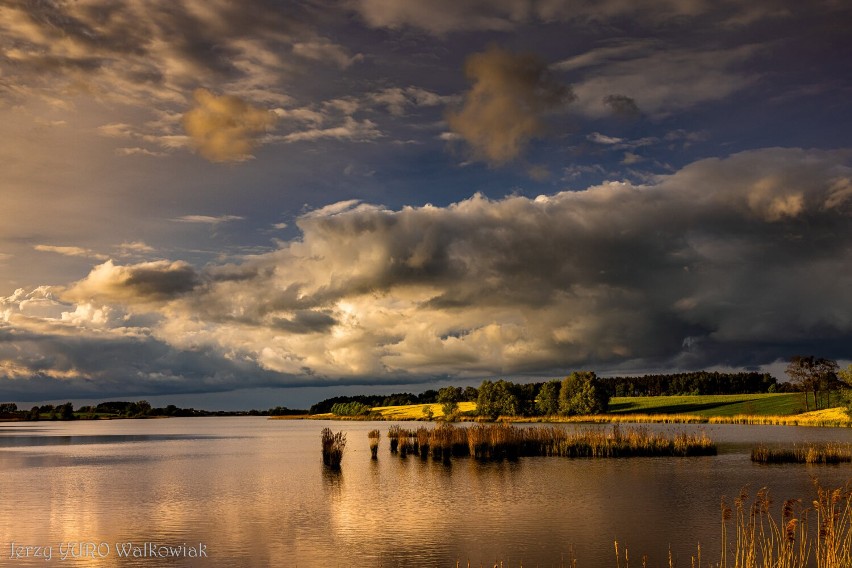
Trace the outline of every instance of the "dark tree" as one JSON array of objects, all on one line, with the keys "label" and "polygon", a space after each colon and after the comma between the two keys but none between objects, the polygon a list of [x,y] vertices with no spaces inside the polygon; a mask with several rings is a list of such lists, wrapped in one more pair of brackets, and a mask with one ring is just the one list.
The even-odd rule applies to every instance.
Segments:
[{"label": "dark tree", "polygon": [[448,386],[439,389],[437,397],[437,403],[448,403],[450,402],[455,403],[463,401],[463,392],[460,387]]},{"label": "dark tree", "polygon": [[561,382],[557,380],[553,380],[543,384],[539,390],[535,405],[537,414],[542,415],[556,415],[559,411],[559,397]]},{"label": "dark tree", "polygon": [[477,411],[479,415],[495,419],[502,415],[509,416],[520,415],[522,406],[521,402],[514,390],[514,385],[504,380],[500,380],[493,382],[485,379],[478,390],[477,407]]},{"label": "dark tree", "polygon": [[469,386],[465,388],[463,394],[463,400],[470,402],[476,402],[478,395],[478,391],[475,387]]},{"label": "dark tree", "polygon": [[74,418],[73,409],[73,405],[70,401],[60,406],[60,420],[73,420]]},{"label": "dark tree", "polygon": [[793,356],[785,371],[792,381],[805,395],[806,410],[810,410],[808,399],[808,392],[813,393],[815,410],[820,408],[819,392],[827,391],[830,403],[830,392],[838,390],[841,385],[837,375],[839,367],[836,361],[812,356]]}]

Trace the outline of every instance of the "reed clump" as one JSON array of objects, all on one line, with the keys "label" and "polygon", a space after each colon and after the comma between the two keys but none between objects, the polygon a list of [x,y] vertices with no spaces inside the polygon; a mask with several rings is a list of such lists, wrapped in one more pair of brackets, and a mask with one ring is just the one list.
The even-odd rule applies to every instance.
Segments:
[{"label": "reed clump", "polygon": [[329,428],[324,428],[321,433],[323,463],[327,466],[334,469],[338,469],[341,463],[346,443],[346,434],[342,432],[333,433]]},{"label": "reed clump", "polygon": [[789,463],[824,464],[835,464],[852,462],[852,448],[849,444],[831,443],[810,443],[788,447],[770,447],[763,445],[758,446],[752,449],[751,460],[755,462],[768,464]]},{"label": "reed clump", "polygon": [[696,434],[679,433],[671,437],[652,432],[645,428],[630,428],[622,429],[617,423],[610,431],[586,430],[572,434],[557,428],[548,428],[536,429],[527,436],[528,440],[527,445],[533,445],[526,455],[552,455],[566,457],[645,457],[668,456],[686,457],[690,456],[713,455],[717,453],[716,445],[704,433]]},{"label": "reed clump", "polygon": [[433,459],[442,461],[448,463],[452,456],[463,456],[468,455],[467,447],[468,445],[467,428],[458,428],[448,423],[441,423],[436,427],[429,431],[429,445]]},{"label": "reed clump", "polygon": [[368,436],[371,454],[372,459],[377,459],[378,448],[380,441],[380,432],[377,428],[368,432]]},{"label": "reed clump", "polygon": [[401,448],[404,440],[414,437],[418,440],[421,456],[425,458],[430,452],[434,460],[449,461],[451,457],[471,456],[481,460],[499,460],[530,456],[589,457],[675,456],[716,455],[716,445],[704,434],[691,434],[681,433],[671,437],[651,432],[645,428],[622,428],[616,424],[609,431],[591,429],[573,433],[554,426],[521,428],[508,424],[478,424],[468,427],[455,427],[450,424],[441,424],[431,430],[422,427],[415,433],[407,433],[401,429],[395,433]]},{"label": "reed clump", "polygon": [[387,434],[389,441],[389,445],[391,453],[397,453],[398,449],[399,438],[399,434],[401,430],[401,427],[397,425],[392,425],[388,430]]},{"label": "reed clump", "polygon": [[422,459],[427,459],[429,454],[430,446],[430,430],[425,427],[421,427],[416,430],[416,435],[417,445],[416,450]]}]

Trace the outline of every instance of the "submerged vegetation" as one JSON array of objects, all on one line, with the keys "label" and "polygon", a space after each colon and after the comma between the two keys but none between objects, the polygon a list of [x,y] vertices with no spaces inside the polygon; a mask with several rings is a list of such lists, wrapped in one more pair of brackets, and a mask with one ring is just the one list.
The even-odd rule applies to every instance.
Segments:
[{"label": "submerged vegetation", "polygon": [[852,448],[849,444],[831,443],[814,443],[810,444],[796,445],[791,448],[773,448],[763,445],[753,448],[751,454],[751,460],[760,463],[796,463],[819,464],[835,464],[852,462]]},{"label": "submerged vegetation", "polygon": [[644,428],[621,428],[618,424],[609,430],[586,430],[574,433],[558,427],[535,427],[521,428],[507,424],[478,424],[465,428],[458,428],[448,424],[442,424],[432,429],[420,428],[411,431],[395,425],[389,429],[388,436],[392,453],[405,457],[410,453],[419,455],[425,459],[431,454],[433,458],[447,461],[452,457],[472,456],[477,459],[488,460],[511,459],[527,456],[591,457],[685,456],[716,455],[716,445],[704,434],[691,434],[681,433],[671,437],[651,432]]},{"label": "submerged vegetation", "polygon": [[323,463],[327,466],[333,469],[339,468],[341,463],[346,443],[346,434],[342,432],[333,433],[329,428],[324,428],[321,433]]}]

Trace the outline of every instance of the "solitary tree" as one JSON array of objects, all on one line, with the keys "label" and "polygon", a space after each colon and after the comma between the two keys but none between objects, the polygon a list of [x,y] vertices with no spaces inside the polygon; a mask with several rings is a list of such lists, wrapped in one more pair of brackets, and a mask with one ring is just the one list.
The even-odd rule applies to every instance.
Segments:
[{"label": "solitary tree", "polygon": [[589,371],[579,371],[571,374],[562,381],[559,396],[559,410],[561,414],[571,415],[596,414],[606,412],[608,405],[609,397],[593,372]]}]

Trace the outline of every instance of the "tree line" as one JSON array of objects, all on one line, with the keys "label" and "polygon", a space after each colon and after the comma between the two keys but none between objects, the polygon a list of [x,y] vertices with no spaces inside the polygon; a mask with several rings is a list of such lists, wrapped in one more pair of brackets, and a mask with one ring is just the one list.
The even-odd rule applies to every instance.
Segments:
[{"label": "tree line", "polygon": [[787,370],[790,382],[780,382],[769,373],[747,372],[730,373],[706,371],[599,378],[593,371],[576,371],[564,379],[532,383],[517,383],[504,379],[483,381],[478,388],[449,386],[420,393],[398,393],[390,395],[362,395],[333,397],[312,405],[310,414],[330,413],[342,416],[369,415],[371,407],[442,403],[445,416],[453,417],[458,411],[458,403],[466,401],[476,402],[477,408],[472,414],[493,418],[500,416],[531,416],[593,414],[605,412],[612,397],[643,396],[723,395],[803,392],[807,408],[824,408],[832,402],[850,404],[848,389],[852,389],[852,365],[845,371],[838,370],[836,361],[808,356],[797,356],[792,358]]},{"label": "tree line", "polygon": [[[356,395],[330,397],[311,406],[309,412],[313,414],[333,414],[341,416],[367,415],[372,407],[442,403],[445,416],[455,413],[459,402],[476,402],[479,413],[484,416],[501,415],[531,416],[557,414],[566,410],[564,404],[561,411],[558,402],[562,386],[561,380],[531,383],[517,383],[503,379],[495,381],[484,380],[479,388],[447,386],[437,390],[428,390],[421,393],[396,393],[389,395]],[[616,377],[600,378],[591,371],[579,371],[579,376],[587,377],[600,400],[624,396],[706,395],[715,394],[744,394],[784,392],[792,388],[786,383],[779,383],[771,374],[752,372],[724,373],[704,371],[669,374],[649,374],[637,377]]]},{"label": "tree line", "polygon": [[787,392],[792,386],[788,383],[779,383],[776,378],[767,373],[748,372],[726,373],[702,371],[668,374],[650,374],[638,377],[627,377],[619,376],[600,379],[604,387],[611,396],[665,396],[698,395],[752,394],[762,393]]},{"label": "tree line", "polygon": [[162,407],[154,407],[146,400],[138,401],[108,401],[92,405],[81,406],[75,410],[73,403],[69,402],[59,405],[37,405],[28,410],[19,410],[16,403],[0,403],[0,419],[33,421],[48,420],[66,420],[110,418],[186,417],[223,416],[268,416],[307,415],[308,410],[278,406],[265,410],[231,411],[213,411],[191,408],[182,408],[172,404]]}]

